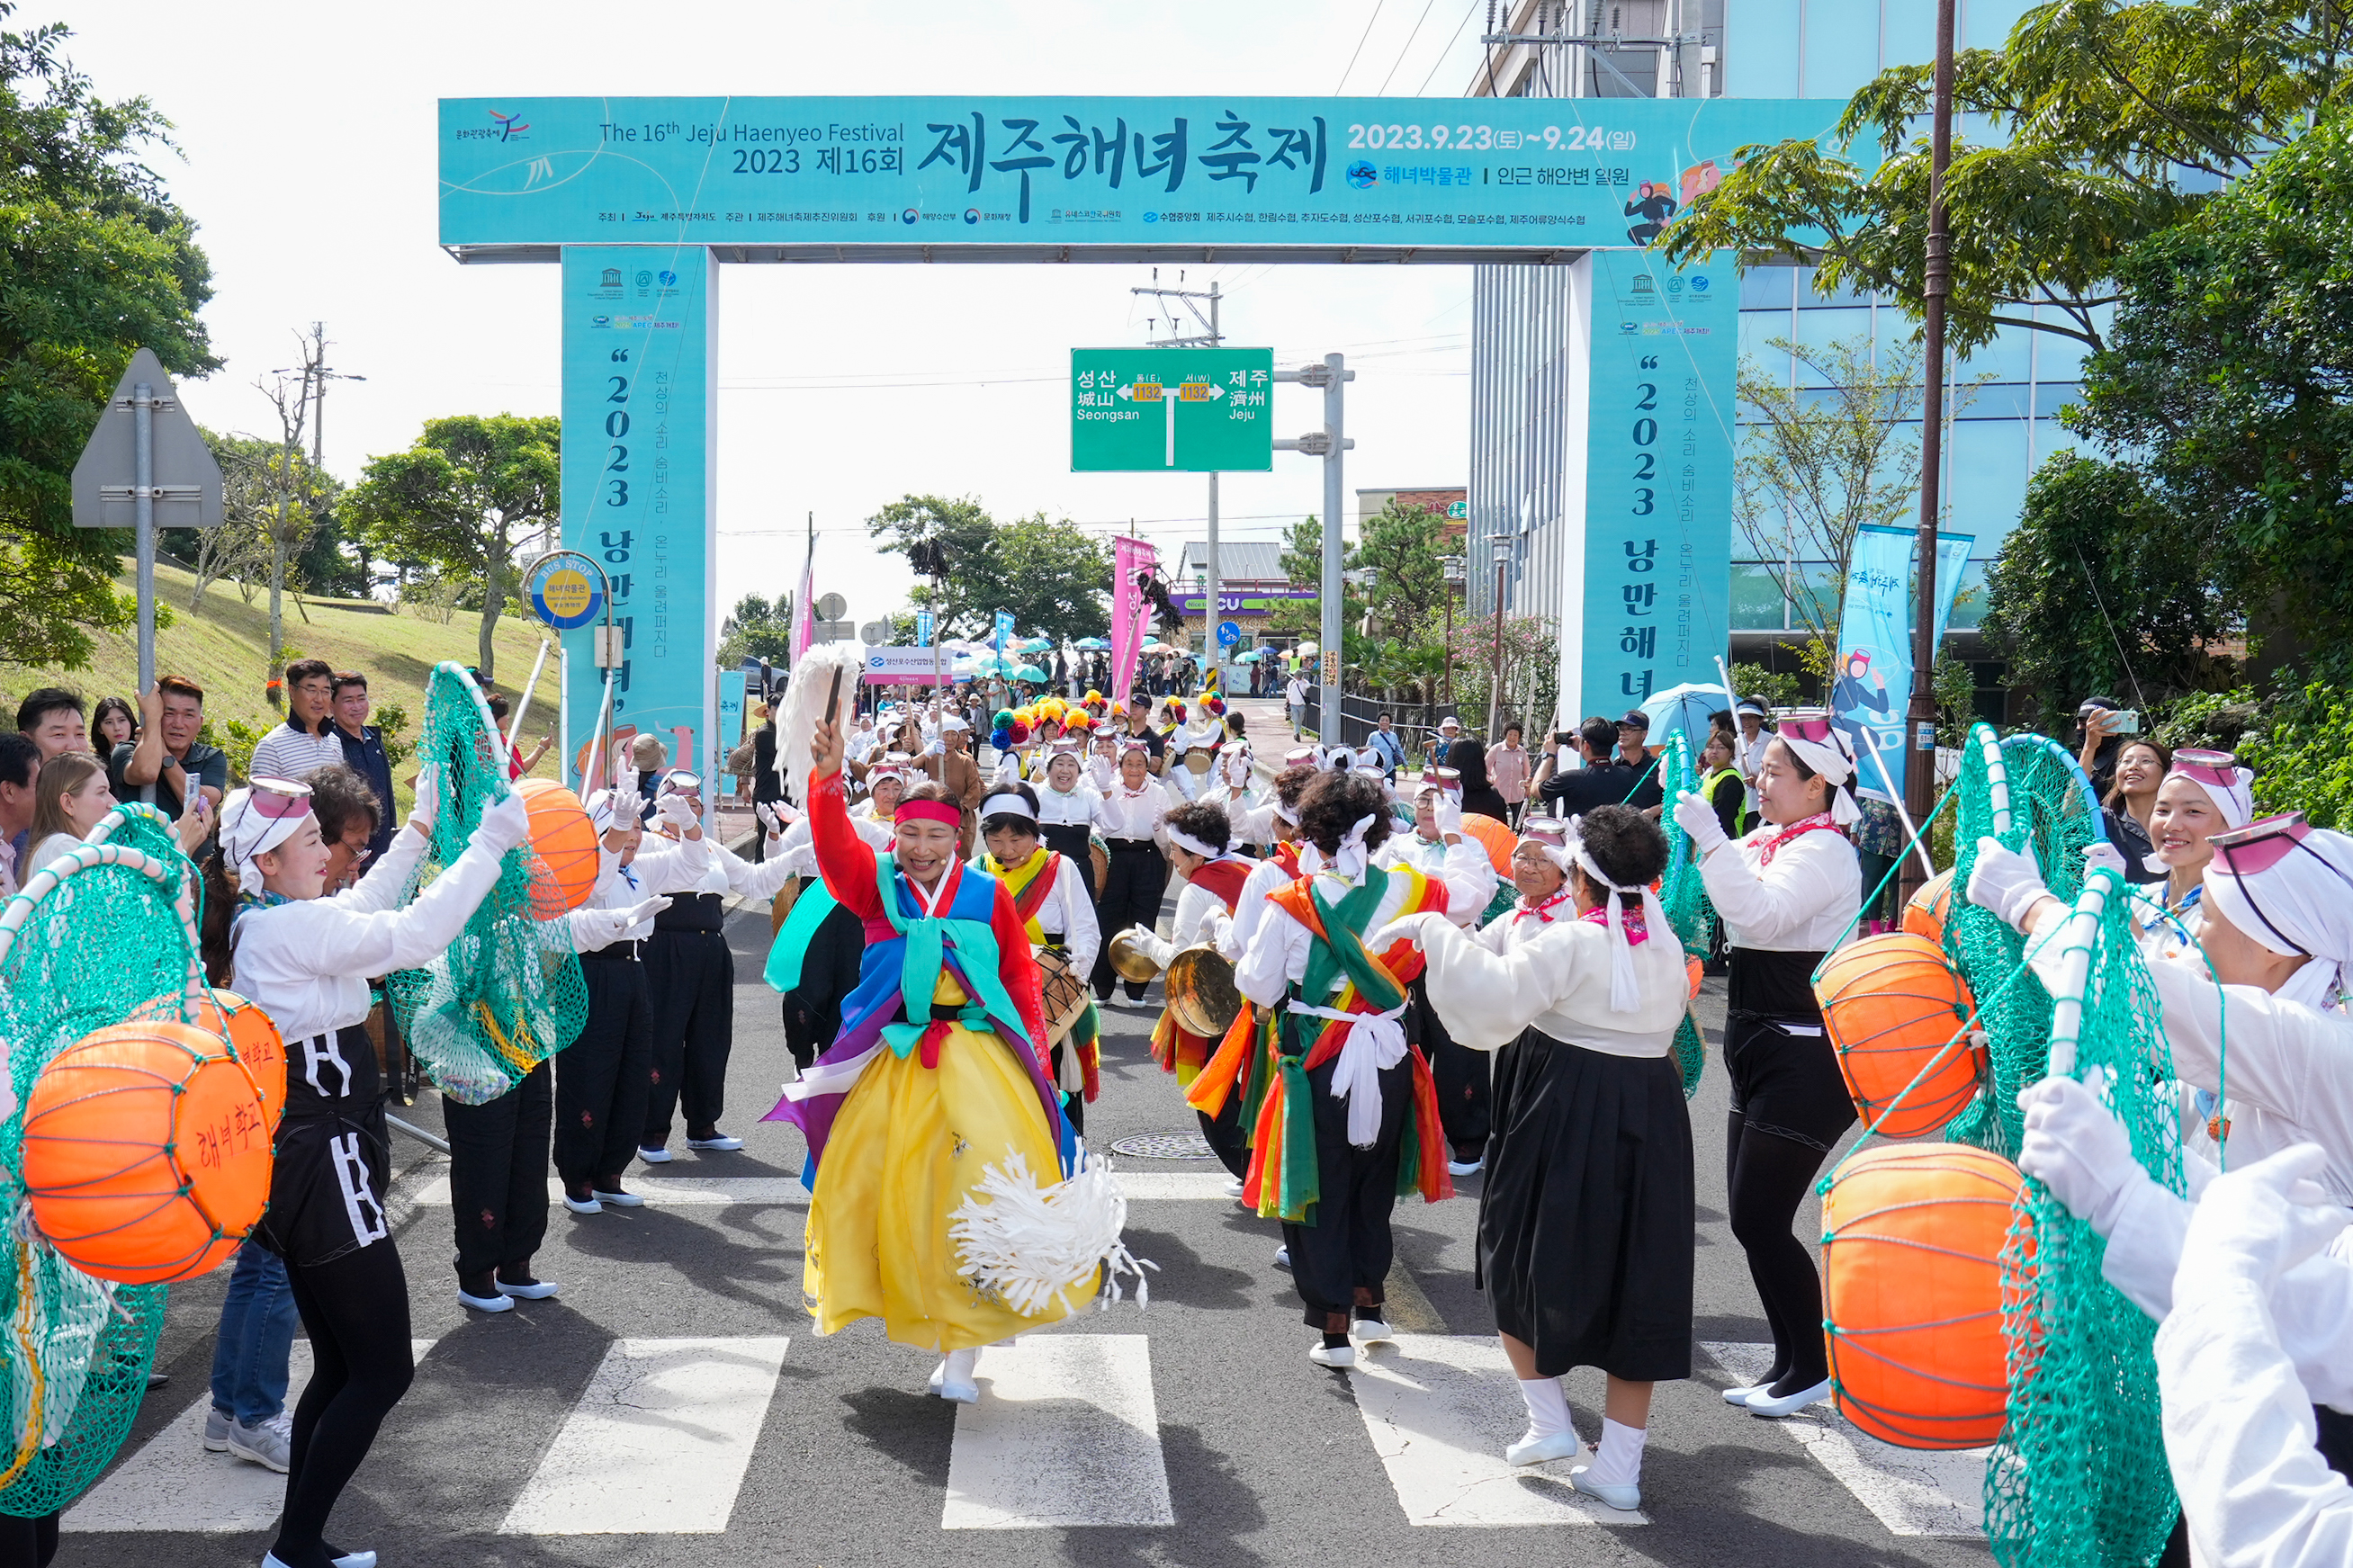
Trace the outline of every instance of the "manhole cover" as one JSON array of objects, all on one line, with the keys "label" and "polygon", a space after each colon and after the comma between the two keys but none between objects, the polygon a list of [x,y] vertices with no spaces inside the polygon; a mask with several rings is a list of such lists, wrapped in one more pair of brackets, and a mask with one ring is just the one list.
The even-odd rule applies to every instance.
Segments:
[{"label": "manhole cover", "polygon": [[1116,1153],[1135,1158],[1164,1160],[1199,1160],[1215,1158],[1214,1152],[1206,1140],[1198,1133],[1174,1132],[1130,1136],[1113,1140],[1110,1147]]}]

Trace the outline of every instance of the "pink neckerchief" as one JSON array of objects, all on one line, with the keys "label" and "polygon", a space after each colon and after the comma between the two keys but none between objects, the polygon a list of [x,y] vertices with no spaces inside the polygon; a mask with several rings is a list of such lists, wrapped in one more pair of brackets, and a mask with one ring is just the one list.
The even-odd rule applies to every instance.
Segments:
[{"label": "pink neckerchief", "polygon": [[1514,925],[1532,916],[1541,923],[1550,923],[1555,918],[1551,911],[1556,906],[1569,900],[1573,895],[1570,888],[1565,883],[1563,887],[1534,906],[1523,904],[1514,910]]},{"label": "pink neckerchief", "polygon": [[[1630,946],[1641,944],[1650,939],[1641,903],[1637,901],[1622,904],[1621,925]],[[1606,906],[1597,906],[1578,917],[1579,921],[1607,927]]]},{"label": "pink neckerchief", "polygon": [[1759,853],[1759,868],[1770,865],[1778,850],[1786,844],[1809,832],[1820,831],[1844,832],[1829,813],[1822,813],[1791,823],[1761,843]]}]

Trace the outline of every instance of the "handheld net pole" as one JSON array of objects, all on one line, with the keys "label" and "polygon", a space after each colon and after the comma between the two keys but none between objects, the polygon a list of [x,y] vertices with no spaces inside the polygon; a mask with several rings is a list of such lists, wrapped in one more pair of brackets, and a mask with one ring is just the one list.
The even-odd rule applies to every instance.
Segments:
[{"label": "handheld net pole", "polygon": [[512,753],[524,715],[530,706],[536,684],[545,663],[550,645],[546,640],[542,640],[533,671],[516,704],[504,739],[508,752]]},{"label": "handheld net pole", "polygon": [[1738,698],[1733,688],[1725,658],[1718,653],[1714,661],[1720,676],[1720,681],[1727,698],[1727,709],[1732,714],[1737,735]]},{"label": "handheld net pole", "polygon": [[1914,849],[1922,869],[1924,881],[1932,879],[1936,873],[1928,850],[1904,801],[1904,792],[1896,787],[1881,754],[1875,733],[1868,728],[1859,726],[1857,731],[1862,737]]}]

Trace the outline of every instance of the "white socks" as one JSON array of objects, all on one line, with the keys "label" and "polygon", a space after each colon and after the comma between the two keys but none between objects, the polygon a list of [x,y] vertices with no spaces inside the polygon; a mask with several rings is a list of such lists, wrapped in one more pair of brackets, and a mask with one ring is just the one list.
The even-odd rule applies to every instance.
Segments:
[{"label": "white socks", "polygon": [[1529,1437],[1542,1437],[1572,1431],[1572,1418],[1564,1393],[1556,1378],[1540,1378],[1533,1380],[1520,1380],[1517,1384],[1529,1414]]},{"label": "white socks", "polygon": [[1624,1486],[1638,1484],[1647,1428],[1627,1426],[1605,1418],[1602,1424],[1602,1435],[1593,1461],[1586,1473],[1590,1480],[1599,1485]]}]

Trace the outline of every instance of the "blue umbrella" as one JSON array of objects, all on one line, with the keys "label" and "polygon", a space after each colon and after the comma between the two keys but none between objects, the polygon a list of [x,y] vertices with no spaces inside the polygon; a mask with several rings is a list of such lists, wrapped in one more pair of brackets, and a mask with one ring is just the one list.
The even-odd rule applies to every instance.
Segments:
[{"label": "blue umbrella", "polygon": [[1657,693],[1641,704],[1641,710],[1651,720],[1649,743],[1655,745],[1663,742],[1663,731],[1670,727],[1683,731],[1695,755],[1709,731],[1709,714],[1725,709],[1727,697],[1721,685],[1684,683]]},{"label": "blue umbrella", "polygon": [[1077,649],[1086,651],[1110,651],[1112,646],[1108,640],[1101,637],[1088,637],[1080,639],[1073,645]]},{"label": "blue umbrella", "polygon": [[1012,679],[1019,681],[1030,683],[1042,683],[1048,679],[1046,673],[1036,665],[1024,663],[1012,671]]}]

